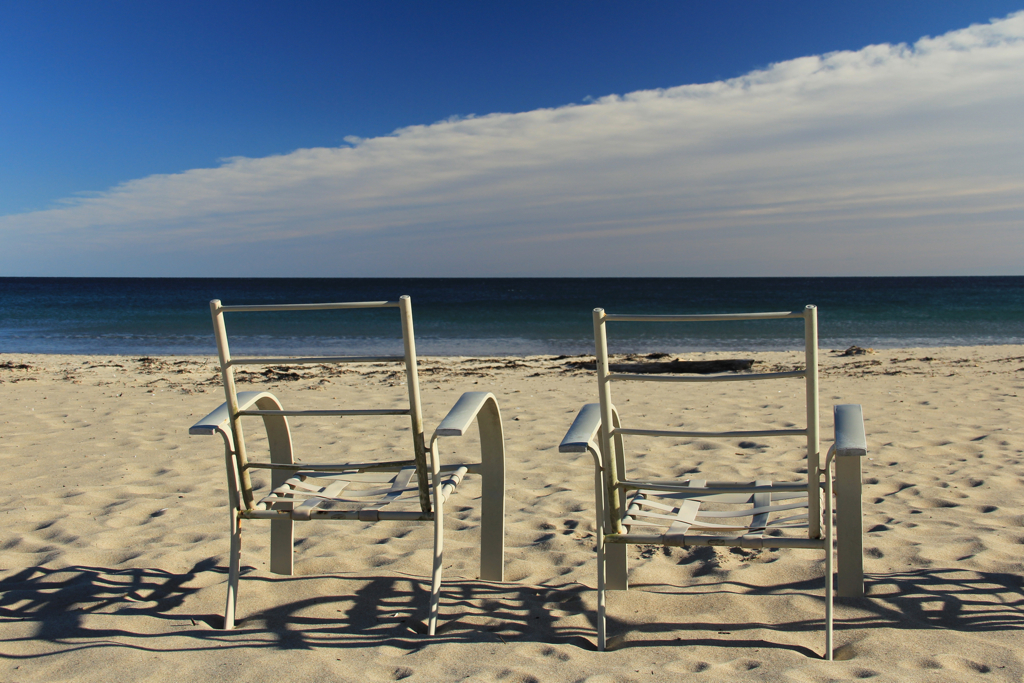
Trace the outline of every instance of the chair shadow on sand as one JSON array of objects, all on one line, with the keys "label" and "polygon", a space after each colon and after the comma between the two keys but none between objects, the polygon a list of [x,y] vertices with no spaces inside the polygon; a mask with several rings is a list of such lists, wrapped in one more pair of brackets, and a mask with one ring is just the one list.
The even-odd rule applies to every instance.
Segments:
[{"label": "chair shadow on sand", "polygon": [[[930,568],[888,573],[865,573],[865,584],[868,594],[862,598],[837,598],[836,628],[841,635],[856,632],[867,634],[873,629],[928,630],[938,629],[956,632],[991,632],[1024,630],[1024,578],[1016,574],[972,571],[950,568]],[[616,647],[701,645],[715,647],[741,647],[791,650],[812,658],[820,657],[812,649],[792,644],[775,643],[760,639],[744,639],[735,637],[743,631],[763,629],[780,632],[818,632],[821,627],[819,619],[769,623],[755,622],[672,622],[665,618],[661,623],[625,624],[612,622],[611,633],[630,631],[628,641]],[[731,594],[804,596],[821,582],[819,578],[762,587],[731,580],[691,587],[653,584],[633,584],[649,593],[662,593],[667,596]],[[847,659],[854,655],[839,641],[836,660]],[[708,633],[710,637],[694,638],[678,637],[680,630]],[[714,634],[730,636],[715,639]]]},{"label": "chair shadow on sand", "polygon": [[[334,576],[254,577],[252,568],[244,568],[249,585],[318,581],[336,584],[326,595],[274,605],[263,611],[246,614],[234,632],[219,631],[222,615],[189,611],[189,600],[202,588],[190,586],[208,572],[226,576],[227,569],[211,558],[200,562],[182,574],[151,568],[118,569],[84,566],[56,569],[34,566],[0,581],[0,624],[29,623],[32,632],[0,638],[0,656],[10,659],[32,659],[85,648],[124,647],[155,651],[192,651],[226,647],[292,649],[376,647],[382,644],[417,650],[437,643],[534,642],[569,645],[595,651],[593,607],[593,590],[576,582],[554,587],[469,580],[447,582],[443,597],[450,618],[432,639],[425,636],[429,577]],[[943,568],[867,574],[867,598],[841,599],[837,622],[840,633],[884,628],[984,632],[1024,630],[1024,589],[1019,575]],[[764,640],[736,638],[745,630],[764,629],[781,632],[819,631],[820,620],[799,620],[773,624],[753,623],[674,622],[665,618],[659,623],[629,624],[612,619],[610,633],[629,632],[621,648],[665,645],[788,649],[812,658],[818,657],[810,648]],[[712,591],[757,595],[806,594],[820,579],[764,587],[728,580],[693,587],[694,594]],[[123,617],[150,618],[164,622],[144,631],[119,621]],[[686,596],[688,587],[646,585],[644,591]],[[586,615],[570,625],[552,613]],[[679,631],[707,633],[707,637],[679,638]],[[38,650],[12,655],[9,646],[20,642],[19,650]],[[98,628],[96,621],[91,615],[102,615],[109,625]],[[26,641],[39,643],[38,648],[25,647]]]},{"label": "chair shadow on sand", "polygon": [[[266,610],[246,613],[234,631],[221,631],[222,615],[189,611],[189,602],[203,586],[190,586],[208,572],[226,576],[228,569],[211,557],[181,574],[150,568],[119,569],[85,566],[63,568],[31,567],[0,581],[0,624],[27,622],[35,625],[30,635],[0,638],[0,658],[27,658],[92,647],[132,647],[156,651],[177,651],[232,647],[303,649],[319,647],[362,647],[388,644],[414,650],[442,642],[506,642],[525,639],[589,645],[584,636],[593,625],[578,629],[552,629],[550,603],[559,602],[562,609],[583,612],[582,596],[589,589],[578,584],[553,588],[457,579],[447,582],[442,599],[451,616],[432,638],[425,636],[430,577],[383,577],[378,575],[254,576],[252,567],[242,567],[242,574],[255,593],[260,585],[275,584],[280,593],[288,593],[287,584],[315,581],[334,584],[327,594],[276,604]],[[6,644],[31,641],[61,646],[36,655],[11,655]],[[118,622],[123,617],[148,617],[164,623],[142,631]],[[164,646],[168,638],[191,638],[200,642],[189,646]],[[87,616],[102,615],[111,625],[101,628],[85,622]]]}]

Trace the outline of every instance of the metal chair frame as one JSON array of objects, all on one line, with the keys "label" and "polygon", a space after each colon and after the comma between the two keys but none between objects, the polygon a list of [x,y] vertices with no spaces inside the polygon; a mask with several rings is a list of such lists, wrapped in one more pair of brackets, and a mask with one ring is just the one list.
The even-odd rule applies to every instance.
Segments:
[{"label": "metal chair frame", "polygon": [[[435,633],[438,616],[443,550],[443,505],[467,473],[482,475],[480,579],[503,582],[504,526],[504,437],[498,401],[488,392],[465,392],[426,442],[424,433],[410,297],[404,296],[397,301],[303,304],[224,306],[218,299],[210,302],[226,402],[190,428],[190,435],[221,435],[225,445],[231,532],[225,629],[234,628],[238,590],[242,520],[271,520],[270,571],[289,576],[294,572],[293,554],[294,522],[316,519],[358,520],[365,522],[396,520],[434,522],[434,546],[428,626],[429,636]],[[224,318],[227,313],[368,309],[397,308],[400,314],[404,351],[403,356],[232,357]],[[291,365],[369,363],[403,363],[410,407],[397,409],[285,410],[273,393],[257,391],[237,392],[233,368],[248,365]],[[293,416],[326,417],[407,416],[411,421],[412,459],[351,463],[295,463],[288,419]],[[480,433],[481,462],[468,464],[440,465],[438,438],[464,435],[475,420]],[[268,439],[270,462],[253,462],[247,456],[242,417],[261,417]],[[271,470],[271,493],[257,501],[250,475],[252,469]],[[414,509],[391,509],[401,503],[414,504]],[[352,484],[372,486],[370,490],[349,489]],[[333,507],[339,503],[349,504],[343,510]]]},{"label": "metal chair frame", "polygon": [[[860,405],[837,405],[834,412],[836,440],[822,464],[819,451],[817,309],[808,305],[803,311],[704,315],[615,315],[598,308],[593,313],[600,403],[584,406],[561,443],[560,452],[591,452],[595,462],[595,498],[597,518],[598,602],[598,647],[606,649],[605,591],[628,589],[626,547],[629,543],[684,547],[698,545],[752,548],[799,548],[825,551],[826,572],[825,658],[832,660],[833,564],[833,479],[838,500],[839,550],[839,591],[842,596],[863,596],[863,580],[860,457],[867,453]],[[671,376],[609,372],[607,324],[614,322],[717,322],[803,318],[805,369],[786,372]],[[611,383],[627,381],[693,383],[778,380],[801,379],[805,382],[806,427],[794,429],[706,431],[624,428],[611,397]],[[627,477],[624,435],[679,438],[742,439],[757,437],[806,437],[807,482],[709,482],[701,480],[640,481]],[[701,510],[706,503],[721,505],[748,505],[747,509],[731,512]],[[744,525],[707,522],[707,518],[728,520],[748,516],[752,521]],[[807,527],[806,537],[781,536],[783,529]],[[633,526],[662,526],[660,533],[636,533]],[[792,513],[806,506],[808,513]]]}]

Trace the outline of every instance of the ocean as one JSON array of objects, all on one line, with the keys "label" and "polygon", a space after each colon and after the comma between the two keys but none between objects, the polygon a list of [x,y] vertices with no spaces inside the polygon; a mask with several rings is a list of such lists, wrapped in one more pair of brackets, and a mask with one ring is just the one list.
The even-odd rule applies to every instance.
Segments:
[{"label": "ocean", "polygon": [[[403,294],[412,296],[418,350],[421,355],[513,355],[593,353],[591,310],[599,306],[611,313],[701,313],[799,310],[809,303],[818,306],[821,349],[841,349],[854,345],[877,348],[1007,344],[1024,344],[1024,277],[744,278],[383,278],[379,279],[53,278],[0,278],[0,352],[21,353],[151,355],[215,355],[208,301],[218,297],[224,304],[299,303],[396,299]],[[396,311],[234,314],[226,318],[234,352],[275,354],[395,352],[400,346]],[[797,347],[799,321],[653,325],[626,322],[611,327],[612,352],[682,352],[698,350],[779,350]]]}]

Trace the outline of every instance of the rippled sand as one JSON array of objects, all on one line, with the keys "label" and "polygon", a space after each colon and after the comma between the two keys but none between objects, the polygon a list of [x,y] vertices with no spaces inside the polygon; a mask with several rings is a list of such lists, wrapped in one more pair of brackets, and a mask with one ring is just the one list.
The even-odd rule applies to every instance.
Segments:
[{"label": "rippled sand", "polygon": [[[431,536],[429,524],[317,522],[296,525],[296,577],[268,573],[269,530],[257,521],[245,525],[238,629],[217,631],[224,600],[228,527],[222,445],[218,438],[187,436],[187,428],[224,399],[210,359],[0,355],[0,393],[4,404],[0,442],[8,494],[0,502],[0,681],[218,680],[603,681],[623,680],[828,681],[864,678],[889,681],[1022,680],[1024,499],[1024,346],[886,350],[857,357],[822,351],[822,434],[831,435],[831,403],[863,403],[869,442],[864,475],[867,598],[839,602],[836,624],[837,662],[822,662],[823,564],[820,552],[630,548],[631,591],[609,593],[611,652],[595,652],[593,468],[588,455],[561,456],[556,447],[580,405],[597,400],[594,377],[573,358],[421,359],[426,426],[431,430],[463,391],[487,389],[501,402],[507,441],[506,584],[477,581],[479,481],[467,479],[448,507],[441,633],[432,640],[421,635],[426,614]],[[616,385],[616,401],[625,418],[680,424],[781,425],[799,421],[799,383],[771,382],[722,391],[646,383],[630,394]],[[690,440],[668,453],[640,440],[630,444],[638,470],[682,474],[800,477],[799,442],[779,444]],[[402,399],[402,378],[387,367],[361,366],[342,372],[318,368],[281,368],[246,378],[294,407],[358,406]],[[342,453],[400,452],[409,433],[349,419],[292,420],[300,459],[322,462]],[[473,458],[476,442],[447,441],[444,461]],[[797,354],[756,353],[761,368],[794,366]]]}]

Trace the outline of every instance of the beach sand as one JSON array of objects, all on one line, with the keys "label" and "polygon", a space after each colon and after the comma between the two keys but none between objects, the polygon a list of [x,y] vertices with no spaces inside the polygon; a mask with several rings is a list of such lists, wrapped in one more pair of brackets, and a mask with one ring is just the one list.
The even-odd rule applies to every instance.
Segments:
[{"label": "beach sand", "polygon": [[[836,603],[836,662],[823,662],[823,555],[819,552],[629,547],[631,591],[608,593],[610,652],[596,652],[593,466],[589,455],[561,455],[556,448],[581,404],[597,401],[593,372],[576,368],[577,358],[421,358],[421,384],[429,433],[464,390],[491,390],[501,403],[507,444],[506,584],[478,581],[479,479],[469,477],[449,504],[440,633],[424,637],[432,534],[430,524],[317,522],[296,524],[296,576],[282,577],[268,572],[269,525],[245,523],[237,630],[218,631],[225,599],[228,516],[222,442],[216,437],[187,436],[188,427],[224,400],[212,358],[0,354],[1,446],[7,493],[0,502],[0,681],[222,680],[497,681],[832,681],[864,678],[883,681],[1024,680],[1024,346],[886,350],[854,357],[821,350],[822,449],[831,435],[831,404],[862,403],[870,448],[864,463],[864,536],[867,597]],[[777,382],[714,391],[646,382],[631,394],[616,386],[616,401],[625,419],[674,414],[675,423],[746,426],[800,423],[799,382]],[[637,468],[671,474],[774,473],[776,478],[800,480],[800,444],[740,446],[738,442],[690,440],[689,446],[665,454],[636,442]],[[397,401],[405,390],[391,368],[366,365],[339,372],[317,368],[285,369],[251,377],[253,386],[274,392],[289,407],[361,406],[374,395]],[[292,420],[300,459],[324,462],[335,452],[400,452],[409,434],[349,419]],[[447,440],[443,462],[474,458],[476,440]],[[796,353],[753,353],[760,369],[796,366]],[[723,353],[686,356],[691,359],[737,357]]]}]

